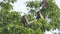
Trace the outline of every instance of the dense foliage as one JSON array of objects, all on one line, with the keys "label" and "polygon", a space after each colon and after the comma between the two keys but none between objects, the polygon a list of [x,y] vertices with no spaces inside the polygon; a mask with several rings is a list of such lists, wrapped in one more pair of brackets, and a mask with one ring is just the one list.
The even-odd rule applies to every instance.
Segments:
[{"label": "dense foliage", "polygon": [[[59,24],[60,24],[60,11],[56,4],[55,4],[55,2],[53,2],[53,0],[47,0],[47,7],[43,9],[41,9],[43,13],[42,13],[43,15],[48,15],[48,17],[47,18],[50,19],[50,22],[48,22],[48,20],[45,19],[42,19],[41,18],[37,20],[37,19],[36,20],[34,16],[35,16],[36,13],[36,10],[38,10],[40,6],[41,7],[41,2],[38,1],[30,1],[30,2],[27,2],[27,7],[29,7],[30,10],[28,15],[25,15],[27,17],[28,20],[28,25],[30,26],[26,27],[23,26],[23,23],[21,22],[21,18],[22,18],[21,14],[19,12],[16,12],[16,11],[11,11],[13,9],[13,6],[10,3],[13,3],[16,2],[16,0],[3,0],[2,2],[0,2],[0,6],[2,7],[0,8],[1,10],[0,10],[0,34],[44,34],[45,30],[49,31],[50,29],[56,29],[57,28],[60,29],[60,25]],[[35,8],[33,9],[33,8]],[[36,9],[34,10],[34,9]],[[11,12],[10,11],[11,11]]]}]

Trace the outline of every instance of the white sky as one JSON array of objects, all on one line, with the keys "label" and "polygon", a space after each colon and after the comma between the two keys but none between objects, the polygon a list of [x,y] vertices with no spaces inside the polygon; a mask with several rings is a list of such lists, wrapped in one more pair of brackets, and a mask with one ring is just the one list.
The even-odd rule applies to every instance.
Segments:
[{"label": "white sky", "polygon": [[[18,1],[14,3],[13,6],[14,9],[13,10],[17,11],[21,11],[25,13],[27,13],[27,11],[25,3],[26,1],[30,1],[28,0],[16,0]],[[60,7],[60,0],[55,0],[57,5]]]}]

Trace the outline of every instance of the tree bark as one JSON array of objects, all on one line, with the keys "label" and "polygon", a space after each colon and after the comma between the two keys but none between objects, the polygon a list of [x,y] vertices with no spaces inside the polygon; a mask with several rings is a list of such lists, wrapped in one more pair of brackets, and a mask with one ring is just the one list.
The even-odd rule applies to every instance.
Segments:
[{"label": "tree bark", "polygon": [[40,16],[43,20],[44,18],[44,17],[40,11]]}]

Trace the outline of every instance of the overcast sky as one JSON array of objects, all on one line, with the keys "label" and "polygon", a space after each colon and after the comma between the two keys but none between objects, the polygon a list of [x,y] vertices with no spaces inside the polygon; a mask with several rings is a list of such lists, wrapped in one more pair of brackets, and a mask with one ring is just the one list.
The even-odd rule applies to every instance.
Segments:
[{"label": "overcast sky", "polygon": [[[27,11],[25,3],[26,1],[30,1],[28,0],[16,0],[18,1],[14,3],[13,6],[14,10],[17,11],[21,11],[27,13]],[[60,7],[60,0],[55,0],[57,5]]]}]

